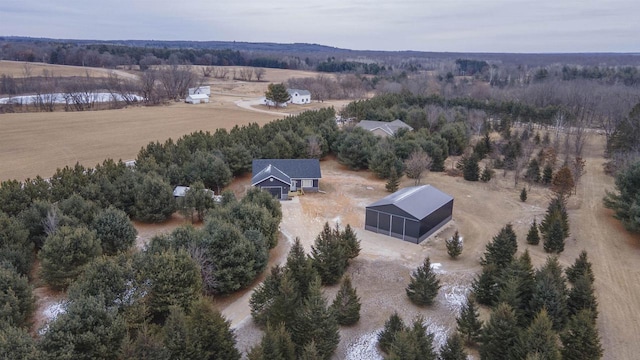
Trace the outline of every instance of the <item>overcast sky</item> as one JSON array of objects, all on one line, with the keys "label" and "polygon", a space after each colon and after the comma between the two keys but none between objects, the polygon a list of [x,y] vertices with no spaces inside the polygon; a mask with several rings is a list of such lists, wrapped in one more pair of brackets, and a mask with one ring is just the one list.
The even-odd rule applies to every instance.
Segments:
[{"label": "overcast sky", "polygon": [[186,1],[144,0],[0,0],[0,35],[85,39],[211,40],[290,43],[297,42],[314,43],[351,49],[479,52],[640,52],[640,0],[347,0],[190,0]]}]

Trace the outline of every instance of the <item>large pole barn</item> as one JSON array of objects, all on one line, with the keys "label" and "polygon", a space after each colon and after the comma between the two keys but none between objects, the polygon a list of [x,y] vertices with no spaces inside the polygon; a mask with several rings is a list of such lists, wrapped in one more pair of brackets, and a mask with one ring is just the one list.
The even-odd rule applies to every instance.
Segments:
[{"label": "large pole barn", "polygon": [[421,242],[447,223],[452,218],[453,202],[454,198],[430,185],[421,185],[402,189],[366,207],[365,229],[371,231],[394,237],[417,244]]}]

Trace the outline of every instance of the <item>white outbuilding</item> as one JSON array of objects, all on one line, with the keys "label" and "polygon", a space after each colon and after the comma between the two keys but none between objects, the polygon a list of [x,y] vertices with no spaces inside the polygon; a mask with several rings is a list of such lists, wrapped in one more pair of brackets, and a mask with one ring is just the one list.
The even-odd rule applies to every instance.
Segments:
[{"label": "white outbuilding", "polygon": [[186,97],[185,102],[188,103],[192,104],[209,103],[209,96],[205,94],[191,94]]},{"label": "white outbuilding", "polygon": [[290,98],[289,102],[295,104],[307,104],[311,102],[311,94],[308,90],[292,89],[287,89],[288,94],[289,92]]}]

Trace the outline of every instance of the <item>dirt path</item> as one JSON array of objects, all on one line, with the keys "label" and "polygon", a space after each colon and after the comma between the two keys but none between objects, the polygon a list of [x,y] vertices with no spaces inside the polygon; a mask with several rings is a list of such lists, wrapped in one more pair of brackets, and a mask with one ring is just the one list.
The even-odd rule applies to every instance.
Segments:
[{"label": "dirt path", "polygon": [[602,206],[602,199],[606,190],[614,190],[614,179],[604,173],[602,165],[606,161],[602,158],[603,146],[602,139],[597,139],[589,144],[585,150],[587,157],[586,172],[579,187],[578,194],[582,199],[581,208],[571,216],[571,228],[578,246],[568,247],[569,251],[564,255],[574,259],[582,249],[587,250],[592,263],[596,279],[596,289],[600,312],[598,323],[605,353],[604,359],[636,359],[640,351],[640,344],[637,340],[640,332],[640,318],[639,314],[640,304],[640,270],[637,264],[640,257],[640,236],[634,236],[625,231],[617,220],[612,217],[612,212]]}]

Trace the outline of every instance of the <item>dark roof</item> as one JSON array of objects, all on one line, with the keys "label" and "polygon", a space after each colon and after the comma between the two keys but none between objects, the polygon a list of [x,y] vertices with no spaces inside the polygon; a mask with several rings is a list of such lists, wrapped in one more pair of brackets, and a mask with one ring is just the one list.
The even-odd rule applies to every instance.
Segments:
[{"label": "dark roof", "polygon": [[412,132],[413,128],[402,121],[398,119],[391,122],[378,121],[366,120],[361,120],[356,126],[364,129],[369,131],[373,131],[379,129],[383,131],[389,135],[395,134],[399,129],[404,128]]},{"label": "dark roof", "polygon": [[[252,163],[252,173],[254,177],[268,166],[271,165],[275,167],[290,178],[297,179],[317,179],[321,178],[321,173],[318,159],[254,159]],[[256,183],[253,180],[252,178],[252,183]]]},{"label": "dark roof", "polygon": [[421,185],[402,189],[375,202],[366,207],[374,207],[386,205],[393,205],[414,217],[417,219],[422,219],[442,206],[454,199],[451,196],[430,185]]},{"label": "dark roof", "polygon": [[252,177],[252,185],[255,185],[273,176],[274,177],[287,184],[291,184],[291,178],[284,173],[276,167],[270,164],[264,168]]}]

